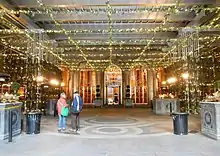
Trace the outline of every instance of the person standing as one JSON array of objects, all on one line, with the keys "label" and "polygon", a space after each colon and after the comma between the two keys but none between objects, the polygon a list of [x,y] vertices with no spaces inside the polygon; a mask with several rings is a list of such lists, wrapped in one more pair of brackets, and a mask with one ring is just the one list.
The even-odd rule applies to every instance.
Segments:
[{"label": "person standing", "polygon": [[79,133],[80,131],[79,132],[80,128],[80,112],[82,111],[83,105],[83,101],[78,92],[75,92],[73,96],[74,97],[73,99],[71,112],[72,118],[72,127],[71,131]]},{"label": "person standing", "polygon": [[66,117],[62,115],[61,116],[62,108],[63,107],[68,107],[67,103],[66,102],[66,95],[64,92],[60,94],[60,97],[58,101],[57,100],[57,105],[58,121],[58,132],[61,132],[61,130],[65,131],[66,129]]}]

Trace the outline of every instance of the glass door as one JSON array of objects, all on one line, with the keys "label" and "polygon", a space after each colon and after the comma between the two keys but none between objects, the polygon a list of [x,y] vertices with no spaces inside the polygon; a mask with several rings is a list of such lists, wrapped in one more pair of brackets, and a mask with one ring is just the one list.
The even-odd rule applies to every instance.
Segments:
[{"label": "glass door", "polygon": [[112,65],[108,67],[105,72],[105,84],[106,88],[105,93],[106,96],[105,97],[106,104],[111,105],[116,105],[121,104],[121,97],[120,99],[121,91],[121,87],[120,87],[122,83],[122,74],[121,70],[118,66]]},{"label": "glass door", "polygon": [[114,105],[112,104],[117,105],[121,102],[119,102],[120,100],[120,87],[119,86],[117,87],[113,87],[109,86],[107,90],[107,104],[110,105]]}]

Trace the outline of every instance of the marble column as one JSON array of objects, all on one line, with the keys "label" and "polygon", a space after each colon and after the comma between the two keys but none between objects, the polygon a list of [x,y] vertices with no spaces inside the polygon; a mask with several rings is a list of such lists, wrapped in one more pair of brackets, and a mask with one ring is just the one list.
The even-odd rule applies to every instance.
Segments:
[{"label": "marble column", "polygon": [[69,70],[69,81],[68,86],[69,96],[72,97],[73,93],[73,72],[75,72],[71,70],[70,72]]},{"label": "marble column", "polygon": [[72,86],[73,94],[76,90],[77,91],[79,92],[79,88],[80,78],[80,71],[72,71]]},{"label": "marble column", "polygon": [[148,103],[151,104],[151,99],[152,101],[156,93],[156,75],[154,70],[152,70],[148,69],[147,76],[148,93]]}]

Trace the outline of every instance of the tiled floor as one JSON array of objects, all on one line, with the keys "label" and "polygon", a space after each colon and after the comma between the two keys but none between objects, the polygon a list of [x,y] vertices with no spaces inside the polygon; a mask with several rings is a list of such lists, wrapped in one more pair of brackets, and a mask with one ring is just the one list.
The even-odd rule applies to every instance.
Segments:
[{"label": "tiled floor", "polygon": [[[0,142],[0,155],[5,156],[25,156],[30,155],[35,156],[57,156],[61,155],[96,156],[155,156],[216,156],[220,151],[220,146],[219,141],[212,140],[198,133],[191,133],[186,136],[178,136],[172,134],[172,118],[168,116],[157,116],[145,109],[132,110],[101,110],[97,109],[95,110],[85,110],[82,115],[81,120],[81,124],[82,126],[80,135],[57,133],[56,130],[56,124],[57,122],[56,118],[50,117],[44,117],[42,120],[41,133],[38,135],[28,135],[24,134],[14,139],[13,143],[9,144],[6,142]],[[200,123],[199,116],[190,116],[189,121],[189,129],[195,131],[199,131]],[[67,122],[70,123],[70,118]]]}]

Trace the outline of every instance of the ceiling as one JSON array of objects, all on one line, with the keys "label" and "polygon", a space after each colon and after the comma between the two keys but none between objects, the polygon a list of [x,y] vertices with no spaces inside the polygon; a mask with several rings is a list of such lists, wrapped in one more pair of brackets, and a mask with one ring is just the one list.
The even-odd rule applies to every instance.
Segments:
[{"label": "ceiling", "polygon": [[[12,34],[4,34],[5,37],[0,40],[6,42],[11,45],[23,48],[27,47],[27,43],[24,41],[25,35],[15,30],[22,30],[26,29],[33,30],[40,30],[44,35],[43,42],[47,47],[48,43],[53,43],[52,50],[58,57],[62,63],[72,67],[76,64],[85,64],[93,68],[101,68],[106,67],[111,63],[117,64],[123,68],[129,68],[136,64],[140,64],[147,65],[151,67],[159,62],[165,62],[167,55],[174,44],[179,42],[180,31],[186,27],[194,28],[207,26],[210,29],[199,29],[199,37],[204,38],[209,36],[208,40],[219,35],[218,22],[219,11],[215,0],[137,0],[111,0],[107,1],[95,0],[0,0],[1,5],[4,10],[8,10],[7,14],[4,14],[4,20],[0,21],[2,30],[9,29],[4,22],[9,22],[15,26],[13,34],[17,36],[17,41],[9,36]],[[200,44],[204,44],[204,48],[207,46],[217,46],[218,38],[208,45],[205,39],[200,40]]]}]

